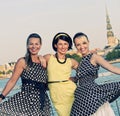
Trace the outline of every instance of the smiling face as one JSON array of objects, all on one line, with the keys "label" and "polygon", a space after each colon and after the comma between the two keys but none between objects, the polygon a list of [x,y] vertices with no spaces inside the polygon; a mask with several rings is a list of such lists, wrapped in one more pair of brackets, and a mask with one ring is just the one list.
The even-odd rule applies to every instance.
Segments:
[{"label": "smiling face", "polygon": [[31,39],[30,37],[27,47],[28,49],[32,56],[33,55],[37,55],[41,47],[40,39],[38,38],[36,38],[32,37]]},{"label": "smiling face", "polygon": [[78,52],[82,54],[84,56],[88,54],[89,52],[89,43],[88,39],[84,36],[79,37],[75,38],[74,42],[75,44],[75,46]]},{"label": "smiling face", "polygon": [[57,52],[61,54],[66,54],[66,52],[67,52],[69,47],[69,43],[66,41],[59,39],[57,43],[58,44],[55,44],[56,49],[57,47]]}]

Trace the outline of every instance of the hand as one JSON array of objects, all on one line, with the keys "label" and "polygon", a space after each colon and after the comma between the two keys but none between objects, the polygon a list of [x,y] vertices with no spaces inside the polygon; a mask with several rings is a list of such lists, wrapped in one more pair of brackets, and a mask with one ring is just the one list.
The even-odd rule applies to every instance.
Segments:
[{"label": "hand", "polygon": [[73,77],[70,77],[69,80],[70,80],[74,82],[74,81]]},{"label": "hand", "polygon": [[90,53],[93,53],[97,54],[97,51],[101,49],[98,48],[93,48],[95,49],[90,50]]},{"label": "hand", "polygon": [[0,102],[2,102],[2,98],[0,98]]},{"label": "hand", "polygon": [[77,83],[77,78],[75,77],[71,77],[68,79],[75,83]]}]

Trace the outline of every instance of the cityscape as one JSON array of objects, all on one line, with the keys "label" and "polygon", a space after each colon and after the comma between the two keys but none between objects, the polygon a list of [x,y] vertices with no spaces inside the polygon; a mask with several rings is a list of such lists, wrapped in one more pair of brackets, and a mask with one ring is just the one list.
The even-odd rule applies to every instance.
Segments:
[{"label": "cityscape", "polygon": [[[104,48],[105,49],[100,50],[102,49],[98,49],[97,52],[97,53],[105,58],[107,59],[105,60],[108,60],[112,63],[116,62],[120,62],[119,56],[120,52],[120,42],[119,38],[115,37],[114,34],[113,30],[112,29],[112,25],[110,21],[109,13],[107,9],[107,6],[106,8],[106,28],[107,42]],[[7,63],[0,65],[0,79],[7,78],[9,78],[12,74],[15,64],[15,62],[10,62],[8,63]],[[76,53],[74,52],[76,51],[71,51],[72,54]],[[112,59],[111,57],[112,54]],[[110,60],[109,58],[110,56]]]}]

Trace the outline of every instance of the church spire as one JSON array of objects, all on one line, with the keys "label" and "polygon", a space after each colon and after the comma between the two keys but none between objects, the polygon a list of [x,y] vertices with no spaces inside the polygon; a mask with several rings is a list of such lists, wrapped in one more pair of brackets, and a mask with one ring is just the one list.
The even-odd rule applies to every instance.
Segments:
[{"label": "church spire", "polygon": [[113,33],[111,24],[110,23],[110,19],[108,13],[107,6],[106,9],[106,17],[107,29],[107,38],[110,37],[114,37],[114,33]]},{"label": "church spire", "polygon": [[108,45],[106,46],[111,47],[116,46],[118,44],[118,40],[114,37],[114,34],[112,30],[112,25],[110,23],[110,19],[108,13],[107,6],[106,8],[106,20],[107,26],[106,27],[107,31],[107,35]]}]

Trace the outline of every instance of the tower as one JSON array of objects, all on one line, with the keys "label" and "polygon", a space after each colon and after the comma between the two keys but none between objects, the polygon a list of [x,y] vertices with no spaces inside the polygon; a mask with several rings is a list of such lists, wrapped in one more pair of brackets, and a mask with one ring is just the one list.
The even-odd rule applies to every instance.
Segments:
[{"label": "tower", "polygon": [[112,30],[112,27],[110,23],[110,20],[107,9],[106,7],[106,18],[107,28],[106,26],[107,32],[107,38],[108,42],[106,47],[108,48],[111,47],[116,47],[114,46],[118,45],[118,41],[117,37],[116,39]]},{"label": "tower", "polygon": [[[118,46],[120,46],[120,40],[117,39],[114,35],[113,30],[112,32],[112,27],[110,21],[109,14],[108,16],[107,6],[106,9],[106,24],[107,36],[107,40],[108,40],[107,44],[104,48],[103,50],[99,50],[98,53],[98,54],[102,56],[106,56],[107,54],[115,49],[116,49],[117,45]],[[120,48],[120,47],[119,47],[119,48]]]}]

